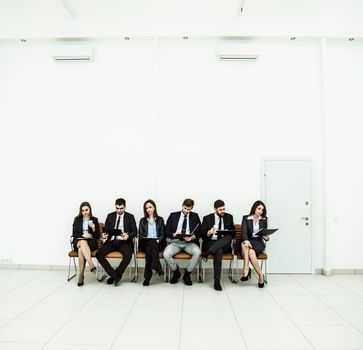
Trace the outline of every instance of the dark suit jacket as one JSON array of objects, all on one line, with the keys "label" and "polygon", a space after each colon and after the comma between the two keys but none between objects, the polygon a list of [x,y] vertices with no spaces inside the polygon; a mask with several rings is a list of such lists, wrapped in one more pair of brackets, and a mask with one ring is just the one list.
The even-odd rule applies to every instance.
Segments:
[{"label": "dark suit jacket", "polygon": [[[124,233],[128,233],[129,237],[129,238],[126,242],[132,243],[133,238],[136,237],[137,233],[137,228],[135,219],[133,215],[127,212],[124,212]],[[105,223],[104,232],[109,235],[107,241],[107,242],[110,241],[112,236],[120,235],[120,231],[115,229],[116,222],[117,218],[117,212],[113,212],[109,214],[108,215]]]},{"label": "dark suit jacket", "polygon": [[[82,216],[78,216],[74,218],[73,229],[73,234],[74,239],[81,238],[83,233],[83,218]],[[93,235],[93,239],[97,240],[100,236],[100,230],[98,220],[97,218],[92,216],[89,220],[92,220],[95,225],[95,230],[93,231],[91,227],[88,227],[88,232]]]},{"label": "dark suit jacket", "polygon": [[[181,211],[179,211],[170,214],[166,224],[165,231],[165,236],[174,239],[173,235],[176,231],[177,230],[178,224],[180,217]],[[189,216],[189,224],[190,232],[192,232],[195,228],[197,229],[193,232],[196,237],[196,238],[193,242],[198,244],[200,233],[201,225],[200,227],[201,222],[198,214],[190,211]],[[196,226],[199,225],[198,227]]]},{"label": "dark suit jacket", "polygon": [[[247,219],[249,215],[244,215],[242,221],[242,242],[252,239],[253,229],[253,220],[251,219]],[[262,229],[267,228],[267,217],[265,218],[261,218],[259,221],[259,228]]]},{"label": "dark suit jacket", "polygon": [[[205,243],[210,241],[212,237],[213,236],[208,236],[207,233],[213,227],[215,223],[215,214],[213,213],[204,217],[201,229],[202,238]],[[233,230],[235,229],[234,224],[233,217],[231,214],[225,213],[223,217],[224,230],[225,229],[229,230]],[[235,234],[234,232],[233,236],[233,238]]]},{"label": "dark suit jacket", "polygon": [[[155,220],[156,224],[157,238],[159,241],[163,241],[165,237],[164,236],[164,231],[165,227],[163,218],[161,217],[157,217]],[[140,221],[139,226],[139,238],[141,239],[147,237],[148,233],[148,222],[146,218],[142,218]]]}]

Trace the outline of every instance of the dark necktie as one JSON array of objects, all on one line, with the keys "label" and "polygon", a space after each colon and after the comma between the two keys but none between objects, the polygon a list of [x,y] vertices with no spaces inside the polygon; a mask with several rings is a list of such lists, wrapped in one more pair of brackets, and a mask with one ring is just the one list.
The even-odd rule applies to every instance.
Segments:
[{"label": "dark necktie", "polygon": [[220,217],[219,223],[218,230],[222,230],[222,218],[220,215],[219,219]]},{"label": "dark necktie", "polygon": [[118,216],[116,227],[117,231],[119,229],[120,221],[120,216]]},{"label": "dark necktie", "polygon": [[184,234],[186,233],[187,223],[187,215],[184,215],[184,217],[182,225],[181,233]]}]

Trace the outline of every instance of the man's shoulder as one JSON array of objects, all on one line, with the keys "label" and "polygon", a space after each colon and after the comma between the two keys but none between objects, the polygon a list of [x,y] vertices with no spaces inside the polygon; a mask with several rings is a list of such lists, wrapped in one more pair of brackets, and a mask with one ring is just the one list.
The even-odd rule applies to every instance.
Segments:
[{"label": "man's shoulder", "polygon": [[125,211],[124,213],[125,217],[132,218],[134,218],[134,215],[130,213]]},{"label": "man's shoulder", "polygon": [[225,217],[233,220],[233,215],[228,213],[225,213],[224,215]]},{"label": "man's shoulder", "polygon": [[211,213],[203,217],[203,220],[207,220],[214,219],[214,213]]},{"label": "man's shoulder", "polygon": [[199,214],[195,212],[191,212],[189,213],[190,217],[198,218],[197,217],[199,218]]}]

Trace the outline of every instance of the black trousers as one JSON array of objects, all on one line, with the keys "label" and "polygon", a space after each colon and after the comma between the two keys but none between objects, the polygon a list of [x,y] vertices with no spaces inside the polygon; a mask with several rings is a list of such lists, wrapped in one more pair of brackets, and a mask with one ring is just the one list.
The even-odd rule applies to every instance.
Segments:
[{"label": "black trousers", "polygon": [[152,270],[154,270],[158,273],[162,272],[162,267],[159,258],[159,253],[162,249],[161,245],[157,243],[155,239],[141,239],[139,245],[139,250],[144,252],[145,254],[145,265],[144,278],[149,280],[152,276]]},{"label": "black trousers", "polygon": [[222,260],[223,254],[231,251],[231,247],[232,237],[231,235],[227,235],[217,240],[212,240],[207,243],[205,248],[204,250],[213,256],[214,275],[214,279],[219,279],[221,278],[221,274]]},{"label": "black trousers", "polygon": [[[97,253],[96,256],[97,259],[101,265],[105,270],[110,277],[116,277],[117,275],[122,276],[122,275],[129,264],[131,260],[132,256],[133,249],[132,245],[128,242],[106,242]],[[106,258],[107,254],[114,251],[120,251],[123,257],[121,263],[115,270],[111,265]]]}]

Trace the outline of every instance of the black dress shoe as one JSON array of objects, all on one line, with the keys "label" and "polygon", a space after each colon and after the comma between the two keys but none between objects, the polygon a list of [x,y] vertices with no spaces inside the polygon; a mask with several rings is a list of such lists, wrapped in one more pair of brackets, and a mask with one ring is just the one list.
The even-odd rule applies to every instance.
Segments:
[{"label": "black dress shoe", "polygon": [[150,282],[150,278],[145,278],[143,282],[143,286],[149,286]]},{"label": "black dress shoe", "polygon": [[207,262],[208,260],[209,252],[206,251],[206,252],[201,253],[201,257],[204,262]]},{"label": "black dress shoe", "polygon": [[106,283],[110,285],[114,283],[114,278],[113,277],[109,277],[106,282],[108,282]]},{"label": "black dress shoe", "polygon": [[179,278],[181,277],[181,274],[178,266],[177,268],[173,273],[173,275],[170,281],[171,284],[175,284],[177,283]]},{"label": "black dress shoe", "polygon": [[220,283],[220,279],[215,279],[214,284],[214,289],[218,291],[222,291],[222,287]]},{"label": "black dress shoe", "polygon": [[114,285],[117,286],[118,286],[118,285],[122,278],[122,275],[116,275],[114,278]]},{"label": "black dress shoe", "polygon": [[185,271],[183,278],[184,284],[190,286],[192,285],[192,282],[190,276],[191,272],[189,272],[186,268]]},{"label": "black dress shoe", "polygon": [[247,276],[242,276],[240,280],[243,281],[248,281],[246,280],[251,279],[251,271],[252,271],[250,267],[249,270],[249,271]]},{"label": "black dress shoe", "polygon": [[95,274],[96,272],[96,267],[93,267],[90,271]]}]

